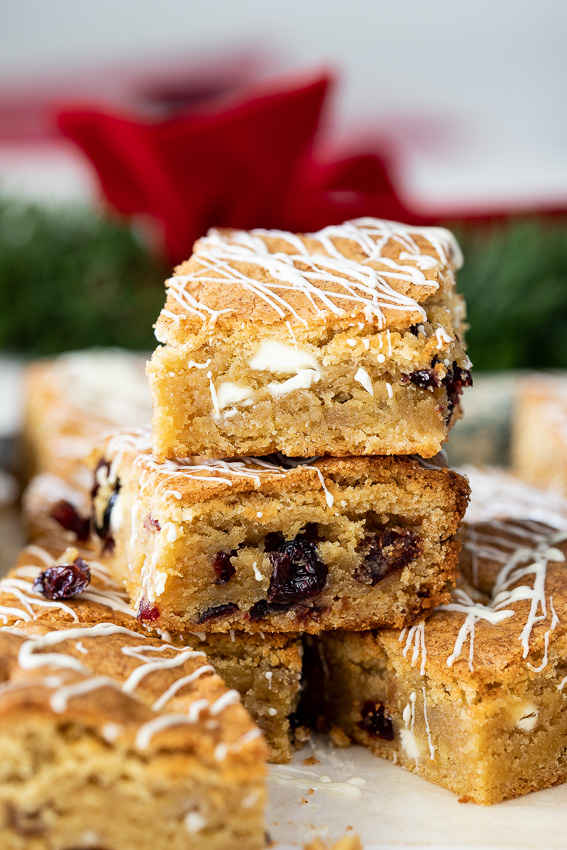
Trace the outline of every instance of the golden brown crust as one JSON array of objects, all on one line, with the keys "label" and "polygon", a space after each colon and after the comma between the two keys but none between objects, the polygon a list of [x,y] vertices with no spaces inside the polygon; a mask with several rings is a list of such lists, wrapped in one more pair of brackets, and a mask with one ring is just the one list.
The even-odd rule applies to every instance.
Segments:
[{"label": "golden brown crust", "polygon": [[[156,843],[150,836],[162,818],[158,835],[174,850],[190,845],[201,850],[232,845],[241,837],[243,845],[258,850],[263,846],[266,745],[244,709],[207,664],[203,653],[176,649],[112,624],[75,624],[70,628],[33,621],[0,630],[0,734],[3,756],[0,787],[0,842],[4,848],[62,847],[98,841],[121,850],[134,846],[146,850]],[[103,813],[111,811],[112,818],[104,818]]]},{"label": "golden brown crust", "polygon": [[[33,621],[13,628],[12,636],[6,629],[0,630],[0,652],[10,637],[18,637],[18,653],[6,654],[8,681],[15,683],[30,678],[49,692],[49,701],[42,706],[47,712],[73,716],[75,711],[90,718],[90,724],[96,726],[104,733],[104,724],[111,721],[124,728],[130,742],[141,751],[155,752],[160,749],[174,747],[189,751],[210,766],[218,762],[255,764],[265,758],[265,744],[234,691],[229,691],[208,662],[204,652],[187,648],[179,649],[112,624],[75,625],[71,628]],[[29,668],[24,658],[40,659],[43,652],[49,653],[54,660],[50,665]],[[104,677],[108,684],[103,683],[83,693],[74,694],[70,687],[96,685],[96,677]],[[82,669],[66,669],[70,659],[74,660]],[[140,703],[148,709],[145,713],[131,703]],[[164,718],[163,729],[156,722],[160,716]],[[174,722],[166,726],[168,716]],[[26,654],[25,649],[31,645],[32,650]],[[146,668],[151,671],[142,678]],[[149,725],[155,723],[155,733]]]},{"label": "golden brown crust", "polygon": [[[173,344],[182,344],[187,333],[196,333],[212,319],[223,329],[242,321],[271,326],[285,319],[298,326],[303,322],[331,327],[347,314],[353,322],[369,320],[368,307],[381,317],[381,327],[407,327],[425,318],[420,305],[437,291],[450,289],[454,282],[452,270],[461,263],[458,247],[450,233],[438,228],[418,228],[372,219],[363,219],[308,235],[258,230],[247,233],[236,231],[213,231],[195,244],[193,257],[175,269],[175,275],[168,283],[169,290],[166,305],[157,323],[158,338]],[[368,293],[377,284],[370,282],[371,269],[390,294],[384,298]],[[401,295],[400,303],[392,307],[397,295]]]},{"label": "golden brown crust", "polygon": [[[301,647],[297,636],[229,635],[206,636],[202,633],[186,632],[180,635],[170,636],[175,645],[204,651],[230,688],[236,688],[241,693],[246,707],[265,734],[270,748],[270,760],[287,761],[292,756],[288,716],[296,708],[301,674]],[[126,592],[112,581],[104,564],[94,559],[92,551],[81,550],[81,556],[87,560],[91,571],[91,582],[86,591],[72,598],[52,603],[33,589],[33,581],[41,571],[58,563],[72,563],[78,551],[75,547],[61,552],[61,544],[50,546],[29,546],[21,552],[16,566],[0,584],[0,625],[39,632],[97,625],[103,623],[114,624],[140,635],[142,641],[150,646],[161,646],[148,636],[148,631],[136,617],[130,606]],[[272,700],[272,677],[278,690],[276,701]],[[268,711],[273,701],[278,703],[277,715]],[[108,649],[111,638],[105,638],[100,645]],[[78,657],[80,661],[83,654],[80,649]],[[149,694],[151,705],[155,701]]]},{"label": "golden brown crust", "polygon": [[[225,708],[216,715],[215,729],[210,735],[206,733],[205,719],[210,706],[227,693],[227,689],[208,663],[205,654],[197,648],[198,638],[193,639],[194,648],[188,646],[178,649],[144,634],[141,626],[130,614],[121,594],[91,560],[90,564],[95,584],[74,599],[51,603],[32,587],[33,578],[38,572],[30,562],[37,559],[44,568],[49,554],[32,546],[20,559],[20,564],[7,579],[0,582],[0,618],[7,624],[0,632],[0,637],[9,635],[8,628],[12,628],[17,634],[41,638],[59,632],[59,638],[47,637],[47,643],[57,640],[57,653],[77,660],[80,675],[106,676],[120,687],[143,665],[152,662],[155,668],[149,676],[141,676],[139,685],[125,686],[129,702],[134,697],[155,711],[182,714],[190,714],[192,704],[201,701],[202,707],[190,729],[181,731],[182,740],[202,738],[203,753],[209,757],[217,745],[226,744],[229,749],[246,734],[256,730],[234,691]],[[252,741],[241,749],[247,758],[249,752],[261,756],[265,749],[264,741],[251,735]],[[174,690],[161,706],[163,695],[185,677],[196,673],[199,668],[199,673],[178,691]],[[92,710],[96,709],[100,694],[98,688],[89,695]],[[70,550],[58,560],[62,563],[71,563],[74,552]],[[24,669],[45,676],[44,667]],[[172,729],[167,732],[168,740],[173,740],[177,730]],[[12,664],[9,678],[20,674]],[[58,642],[68,631],[70,639]],[[99,595],[101,602],[93,601]],[[194,745],[200,751],[200,743]]]},{"label": "golden brown crust", "polygon": [[284,492],[312,492],[319,488],[325,498],[320,476],[332,487],[355,486],[358,481],[369,479],[398,481],[411,478],[414,488],[434,486],[451,492],[456,500],[456,513],[464,513],[470,493],[466,479],[449,468],[440,469],[418,458],[395,456],[372,457],[324,458],[294,462],[279,456],[268,459],[243,458],[227,461],[194,458],[159,462],[151,453],[149,435],[145,432],[116,432],[103,439],[90,455],[89,463],[94,469],[101,460],[111,461],[114,468],[135,466],[140,476],[140,487],[149,486],[165,500],[175,504],[190,505],[217,498],[227,493],[244,495],[260,491],[268,497]]}]

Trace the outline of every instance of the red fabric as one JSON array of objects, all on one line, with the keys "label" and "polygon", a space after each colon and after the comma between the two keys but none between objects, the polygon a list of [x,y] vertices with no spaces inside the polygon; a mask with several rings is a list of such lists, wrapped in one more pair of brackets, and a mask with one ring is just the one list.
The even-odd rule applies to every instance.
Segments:
[{"label": "red fabric", "polygon": [[157,124],[125,117],[101,109],[67,108],[58,113],[59,129],[83,149],[95,166],[105,197],[116,210],[126,215],[146,214],[161,224],[166,252],[171,262],[177,262],[189,256],[193,242],[211,226],[249,228],[256,226],[307,231],[360,215],[377,215],[394,219],[419,220],[402,204],[388,175],[388,166],[378,155],[364,155],[338,161],[323,162],[316,149],[318,127],[329,81],[325,76],[303,85],[247,96],[238,103],[203,112],[186,114]]}]

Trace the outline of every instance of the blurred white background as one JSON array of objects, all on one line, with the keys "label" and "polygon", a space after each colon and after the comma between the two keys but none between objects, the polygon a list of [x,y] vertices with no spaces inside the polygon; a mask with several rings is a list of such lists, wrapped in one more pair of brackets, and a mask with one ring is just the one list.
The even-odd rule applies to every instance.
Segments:
[{"label": "blurred white background", "polygon": [[[339,73],[332,124],[338,139],[362,130],[395,141],[404,162],[400,178],[406,192],[427,205],[486,206],[503,203],[567,203],[567,116],[565,92],[567,80],[567,3],[562,0],[474,0],[409,0],[385,3],[380,0],[351,0],[341,3],[319,0],[150,0],[97,0],[96,4],[70,0],[3,0],[0,27],[0,76],[3,92],[52,74],[70,77],[79,70],[103,68],[105,64],[122,65],[205,57],[212,61],[226,50],[240,48],[264,56],[263,75],[327,67]],[[0,188],[41,194],[90,193],[92,186],[78,156],[53,154],[49,170],[15,145],[2,145],[0,152]]]}]

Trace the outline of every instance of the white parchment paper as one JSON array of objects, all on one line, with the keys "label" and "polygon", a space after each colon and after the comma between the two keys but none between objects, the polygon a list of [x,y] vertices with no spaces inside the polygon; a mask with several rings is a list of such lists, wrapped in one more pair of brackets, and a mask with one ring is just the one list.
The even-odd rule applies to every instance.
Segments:
[{"label": "white parchment paper", "polygon": [[[459,803],[455,795],[375,756],[361,747],[334,749],[322,737],[295,754],[292,765],[270,766],[268,828],[278,850],[300,847],[316,835],[326,840],[337,840],[351,827],[361,838],[365,850],[396,848],[457,848],[461,850],[476,848],[567,848],[567,784],[488,807]],[[302,761],[314,755],[320,764],[304,765]]]}]

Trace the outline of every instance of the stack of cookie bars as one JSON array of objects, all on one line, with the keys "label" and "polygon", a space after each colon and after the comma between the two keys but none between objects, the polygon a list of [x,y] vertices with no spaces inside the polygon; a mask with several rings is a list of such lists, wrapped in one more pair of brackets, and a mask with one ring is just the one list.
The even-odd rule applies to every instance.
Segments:
[{"label": "stack of cookie bars", "polygon": [[[306,236],[270,231],[211,233],[196,244],[192,258],[168,282],[167,302],[155,329],[160,345],[147,366],[153,401],[153,431],[110,434],[93,453],[95,525],[115,579],[124,584],[138,617],[149,629],[175,642],[194,641],[197,633],[222,674],[245,695],[245,703],[266,732],[274,761],[290,759],[289,717],[295,715],[300,687],[302,634],[337,629],[354,630],[408,626],[448,598],[456,576],[458,547],[453,538],[464,513],[468,492],[466,481],[454,472],[410,455],[435,456],[459,412],[459,391],[471,380],[462,340],[463,304],[455,292],[454,268],[459,262],[458,248],[448,231],[409,228],[375,220],[361,220]],[[272,676],[261,660],[280,657],[280,669]]]},{"label": "stack of cookie bars", "polygon": [[[460,394],[471,381],[463,340],[464,304],[454,289],[460,251],[449,231],[363,219],[302,236],[274,231],[213,231],[195,245],[193,256],[167,281],[167,302],[156,324],[159,346],[148,365],[154,427],[142,428],[146,399],[120,410],[122,428],[96,439],[79,415],[58,419],[61,438],[77,431],[90,449],[94,538],[80,510],[88,487],[72,468],[63,483],[79,495],[70,499],[37,487],[27,505],[34,542],[1,586],[0,711],[10,752],[0,784],[0,825],[5,847],[66,848],[113,847],[260,848],[264,843],[265,760],[288,762],[295,741],[306,735],[300,708],[323,713],[336,743],[352,739],[473,801],[486,804],[565,780],[563,689],[567,671],[562,655],[567,608],[563,570],[567,508],[501,474],[471,470],[474,510],[460,528],[470,494],[466,478],[447,468],[438,454],[460,412]],[[28,416],[28,440],[38,456],[40,411]],[[99,813],[111,798],[118,815],[106,822]],[[83,799],[80,824],[70,799]],[[147,830],[159,820],[162,833]]]}]

